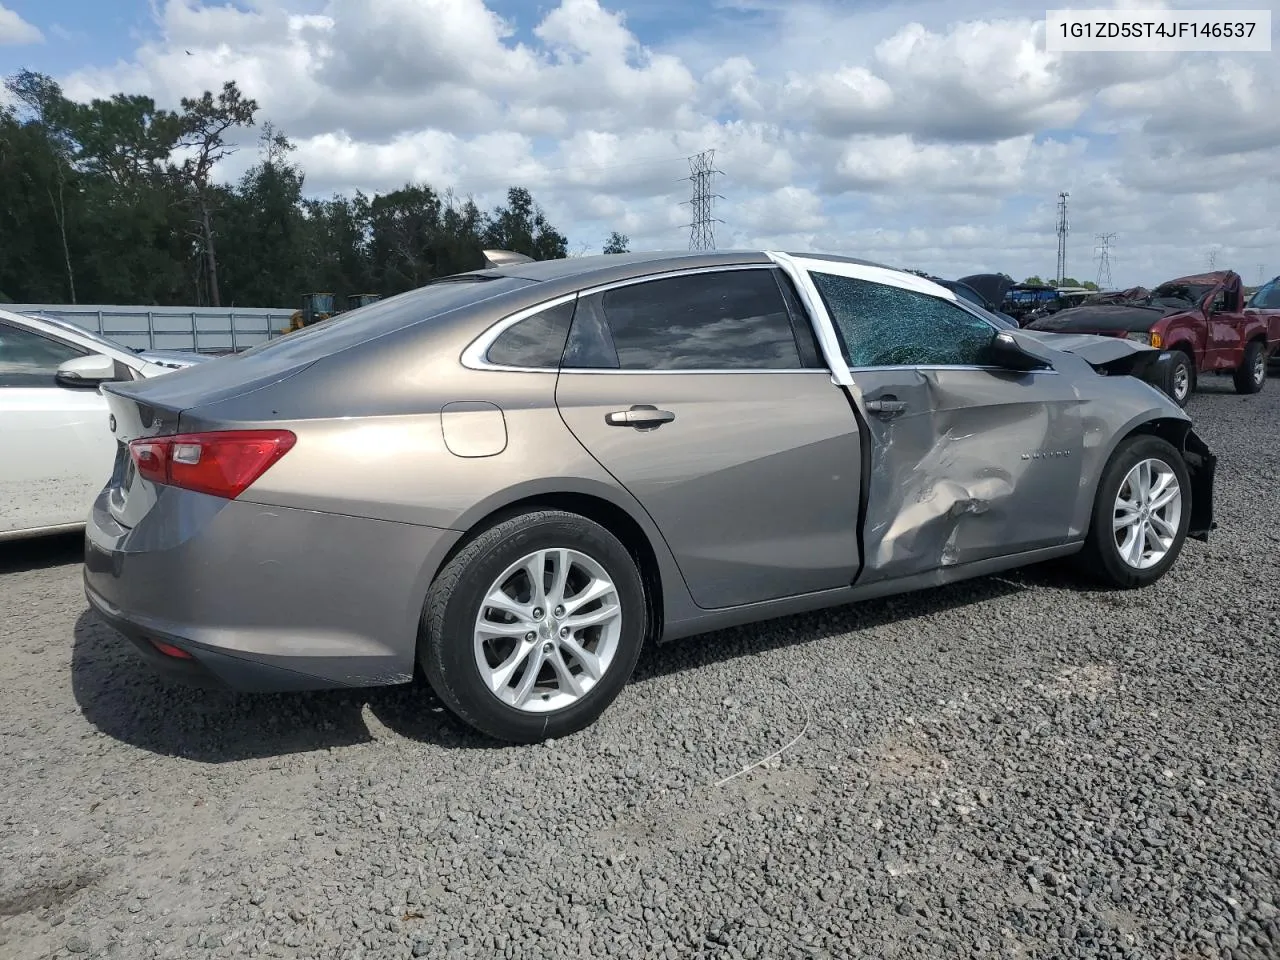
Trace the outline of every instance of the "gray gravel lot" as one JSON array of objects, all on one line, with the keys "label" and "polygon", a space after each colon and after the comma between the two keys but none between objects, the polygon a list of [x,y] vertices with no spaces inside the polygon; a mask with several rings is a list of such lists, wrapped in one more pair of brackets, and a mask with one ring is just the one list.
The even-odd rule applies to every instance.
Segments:
[{"label": "gray gravel lot", "polygon": [[[164,686],[85,608],[76,537],[0,550],[0,957],[702,957],[1280,957],[1280,381],[1248,398],[1211,379],[1189,408],[1220,459],[1219,530],[1208,545],[1190,541],[1173,573],[1145,593],[1105,594],[1052,567],[691,639],[645,654],[636,679],[593,729],[537,748],[492,747],[447,717],[424,689],[244,698]],[[800,736],[780,758],[723,784],[721,780]]]}]

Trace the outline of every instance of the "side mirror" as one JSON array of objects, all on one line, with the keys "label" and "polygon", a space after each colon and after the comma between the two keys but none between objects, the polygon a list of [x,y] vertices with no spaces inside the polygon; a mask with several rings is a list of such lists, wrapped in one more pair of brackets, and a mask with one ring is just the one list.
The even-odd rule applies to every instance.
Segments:
[{"label": "side mirror", "polygon": [[119,379],[115,361],[110,357],[99,354],[92,354],[88,356],[74,358],[59,365],[55,378],[58,385],[74,388],[93,388],[102,383]]},{"label": "side mirror", "polygon": [[1028,371],[1048,368],[1050,366],[1047,362],[1024,349],[1017,339],[1008,332],[999,331],[994,336],[988,348],[988,354],[992,363],[1000,368],[1016,371]]}]

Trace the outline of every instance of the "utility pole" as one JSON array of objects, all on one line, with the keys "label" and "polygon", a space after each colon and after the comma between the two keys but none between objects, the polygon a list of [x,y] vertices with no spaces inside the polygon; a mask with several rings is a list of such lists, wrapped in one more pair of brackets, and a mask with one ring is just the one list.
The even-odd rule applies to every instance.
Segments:
[{"label": "utility pole", "polygon": [[1059,193],[1057,234],[1058,238],[1057,285],[1061,286],[1066,274],[1067,240],[1069,229],[1069,224],[1067,212],[1067,201],[1070,193],[1064,191]]},{"label": "utility pole", "polygon": [[1109,289],[1113,286],[1110,249],[1116,235],[1115,233],[1107,233],[1094,235],[1099,242],[1099,254],[1098,259],[1099,263],[1097,284],[1101,290]]},{"label": "utility pole", "polygon": [[713,199],[723,197],[713,192],[712,176],[723,173],[714,167],[714,150],[707,150],[689,158],[691,176],[687,178],[694,186],[692,199],[688,201],[692,206],[692,221],[690,225],[689,249],[697,251],[711,251],[715,249],[714,224],[719,221],[712,216]]}]

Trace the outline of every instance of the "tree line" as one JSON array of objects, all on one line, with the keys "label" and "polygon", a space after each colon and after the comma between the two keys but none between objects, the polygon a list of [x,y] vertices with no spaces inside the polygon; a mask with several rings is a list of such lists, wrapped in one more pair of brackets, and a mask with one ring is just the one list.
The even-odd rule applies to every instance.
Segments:
[{"label": "tree line", "polygon": [[[121,93],[85,104],[69,100],[51,77],[23,70],[5,79],[9,102],[0,111],[0,301],[171,305],[280,306],[297,304],[306,292],[336,293],[341,303],[351,294],[394,295],[439,277],[483,267],[482,249],[509,249],[540,260],[567,256],[568,242],[523,186],[508,188],[505,204],[484,212],[471,200],[426,184],[408,184],[391,192],[317,198],[304,195],[305,172],[290,158],[295,145],[269,121],[261,123],[256,160],[236,183],[218,182],[214,173],[246,129],[258,127],[259,106],[230,80],[218,91],[182,99],[178,111],[157,108],[152,98]],[[628,238],[614,232],[603,252],[626,252]]]}]

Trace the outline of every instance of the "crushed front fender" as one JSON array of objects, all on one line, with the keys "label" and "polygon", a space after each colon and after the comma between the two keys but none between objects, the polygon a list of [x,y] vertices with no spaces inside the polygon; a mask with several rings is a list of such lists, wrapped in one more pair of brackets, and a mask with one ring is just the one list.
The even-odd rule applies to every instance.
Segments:
[{"label": "crushed front fender", "polygon": [[1189,473],[1191,488],[1191,505],[1188,532],[1188,537],[1207,542],[1210,532],[1218,526],[1214,520],[1214,486],[1217,458],[1194,430],[1188,429],[1184,438],[1182,454]]}]

